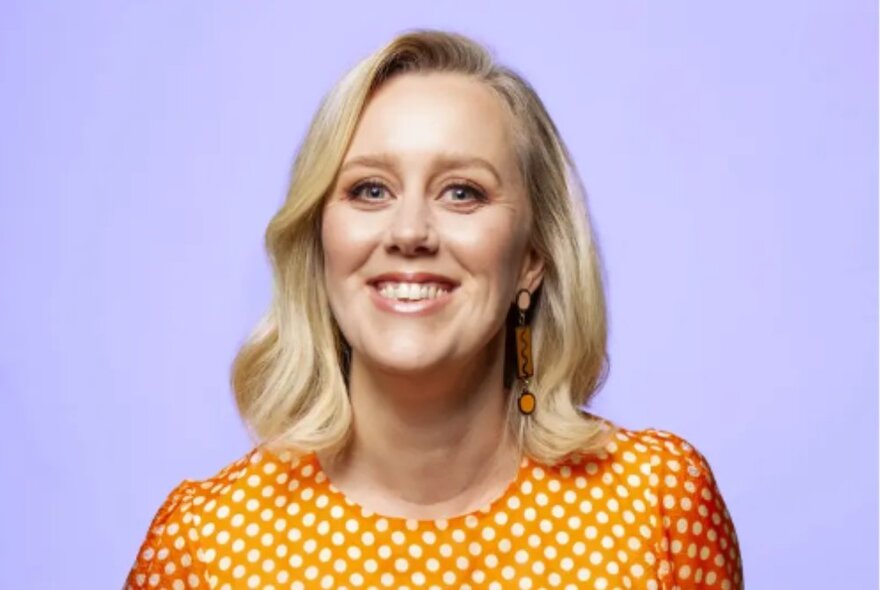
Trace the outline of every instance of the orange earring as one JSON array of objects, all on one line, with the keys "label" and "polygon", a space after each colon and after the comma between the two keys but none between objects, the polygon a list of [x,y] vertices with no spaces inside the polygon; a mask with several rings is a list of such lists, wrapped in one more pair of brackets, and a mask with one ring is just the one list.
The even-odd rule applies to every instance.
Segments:
[{"label": "orange earring", "polygon": [[516,303],[519,313],[519,320],[515,330],[517,376],[523,383],[523,388],[518,399],[518,406],[521,413],[528,415],[534,412],[536,405],[535,395],[530,390],[530,379],[533,375],[531,327],[526,324],[526,313],[531,305],[531,293],[526,289],[522,289],[517,292]]}]

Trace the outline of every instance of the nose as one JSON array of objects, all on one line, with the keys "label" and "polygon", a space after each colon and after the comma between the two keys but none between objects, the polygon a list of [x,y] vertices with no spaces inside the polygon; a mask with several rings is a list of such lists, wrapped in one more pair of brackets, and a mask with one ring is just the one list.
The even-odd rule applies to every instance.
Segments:
[{"label": "nose", "polygon": [[397,252],[406,256],[415,256],[421,254],[430,254],[436,252],[438,244],[438,237],[435,229],[429,204],[423,195],[409,195],[399,199],[396,204],[387,229],[385,241],[386,250],[390,252]]}]

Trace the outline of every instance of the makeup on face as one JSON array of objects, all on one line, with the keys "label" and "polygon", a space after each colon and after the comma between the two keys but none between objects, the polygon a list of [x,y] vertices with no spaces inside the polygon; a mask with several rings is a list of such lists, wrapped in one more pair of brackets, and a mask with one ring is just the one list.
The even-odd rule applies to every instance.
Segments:
[{"label": "makeup on face", "polygon": [[398,369],[412,369],[471,356],[494,337],[506,316],[521,273],[531,225],[529,204],[521,182],[507,114],[494,92],[483,83],[459,74],[402,75],[385,83],[370,100],[361,117],[322,216],[322,238],[327,294],[336,321],[355,354],[369,355],[375,363]]}]

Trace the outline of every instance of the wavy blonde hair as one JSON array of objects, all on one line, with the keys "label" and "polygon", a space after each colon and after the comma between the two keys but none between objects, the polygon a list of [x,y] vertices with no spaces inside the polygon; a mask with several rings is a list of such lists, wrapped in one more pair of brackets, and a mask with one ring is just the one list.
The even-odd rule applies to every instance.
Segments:
[{"label": "wavy blonde hair", "polygon": [[[599,453],[610,435],[609,422],[581,410],[603,383],[608,371],[606,310],[601,261],[588,213],[583,188],[569,153],[549,115],[533,88],[519,74],[497,63],[488,49],[459,33],[419,29],[405,32],[353,67],[324,98],[297,153],[285,202],[269,223],[264,238],[274,274],[273,299],[269,309],[233,361],[231,382],[239,412],[253,435],[261,444],[299,454],[320,450],[334,454],[344,449],[352,434],[352,413],[347,387],[349,349],[331,313],[323,281],[323,255],[320,233],[323,202],[333,185],[364,106],[374,91],[389,78],[411,72],[456,72],[483,82],[495,91],[511,117],[517,155],[534,214],[531,244],[545,262],[544,278],[530,309],[535,373],[531,388],[537,399],[536,411],[527,417],[519,412],[516,401],[521,385],[513,383],[508,400],[508,424],[523,452],[538,462],[553,465],[573,454]],[[511,361],[505,368],[505,385],[509,385]]]}]

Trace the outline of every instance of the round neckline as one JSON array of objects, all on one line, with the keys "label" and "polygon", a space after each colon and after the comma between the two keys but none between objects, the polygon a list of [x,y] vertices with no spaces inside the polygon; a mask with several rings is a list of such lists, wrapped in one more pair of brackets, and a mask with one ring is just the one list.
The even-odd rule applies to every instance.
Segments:
[{"label": "round neckline", "polygon": [[460,522],[475,518],[480,519],[492,514],[499,507],[505,505],[510,497],[514,495],[526,478],[532,467],[532,461],[527,455],[523,454],[520,460],[519,467],[513,480],[509,482],[502,493],[482,506],[471,511],[454,516],[443,518],[412,518],[382,514],[366,507],[349,497],[331,482],[327,474],[323,469],[315,452],[311,452],[308,457],[308,461],[312,466],[314,472],[312,477],[316,483],[322,487],[327,495],[332,497],[347,508],[357,513],[359,517],[375,521],[383,519],[389,523],[389,528],[417,528],[428,526],[444,529]]}]

